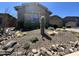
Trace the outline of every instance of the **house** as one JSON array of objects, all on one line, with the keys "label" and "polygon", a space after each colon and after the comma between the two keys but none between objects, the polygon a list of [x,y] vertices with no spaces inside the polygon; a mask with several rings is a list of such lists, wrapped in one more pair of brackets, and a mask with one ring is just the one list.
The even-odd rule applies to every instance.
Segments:
[{"label": "house", "polygon": [[50,26],[57,27],[62,27],[63,25],[63,23],[62,18],[56,15],[52,16],[50,16],[49,22]]},{"label": "house", "polygon": [[16,18],[10,15],[11,14],[4,13],[0,13],[0,26],[3,27],[15,27],[16,25]]},{"label": "house", "polygon": [[79,25],[79,17],[77,16],[68,16],[63,19],[66,27],[78,27]]},{"label": "house", "polygon": [[[43,16],[45,16],[46,20],[46,23],[48,23],[49,15],[51,15],[51,13],[48,9],[48,8],[44,6],[39,3],[35,2],[31,3],[25,3],[21,5],[23,6],[16,6],[15,9],[17,10],[18,18],[17,22],[19,23],[16,25],[21,27],[19,28],[23,28],[23,27],[27,29],[29,28],[29,29],[34,27],[34,28],[38,26],[39,26],[40,17]],[[20,26],[20,24],[21,24],[21,25]]]}]

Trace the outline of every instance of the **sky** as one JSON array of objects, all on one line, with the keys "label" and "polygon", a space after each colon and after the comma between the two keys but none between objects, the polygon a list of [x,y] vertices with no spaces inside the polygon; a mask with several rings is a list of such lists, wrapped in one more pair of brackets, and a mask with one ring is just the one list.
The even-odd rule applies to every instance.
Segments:
[{"label": "sky", "polygon": [[[79,2],[41,2],[39,3],[47,7],[52,13],[52,15],[57,15],[63,18],[63,17],[70,16],[79,16]],[[0,13],[8,13],[14,16],[15,17],[17,17],[17,11],[13,8],[16,6],[21,6],[23,2],[0,2]]]}]

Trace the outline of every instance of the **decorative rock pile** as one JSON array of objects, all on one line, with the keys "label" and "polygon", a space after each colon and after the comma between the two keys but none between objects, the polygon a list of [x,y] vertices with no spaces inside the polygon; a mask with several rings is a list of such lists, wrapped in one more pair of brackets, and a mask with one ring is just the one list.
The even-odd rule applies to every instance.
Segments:
[{"label": "decorative rock pile", "polygon": [[0,49],[0,56],[3,55],[1,56],[6,55],[11,55],[11,54],[14,50],[14,45],[18,43],[15,41],[12,41],[8,42],[8,43],[3,45]]},{"label": "decorative rock pile", "polygon": [[72,47],[72,43],[66,44],[56,44],[50,45],[52,46],[48,48],[42,47],[38,49],[33,49],[29,52],[27,56],[63,56],[67,54],[73,53],[74,52],[79,51],[79,41],[77,41],[73,42],[74,47],[73,45]]}]

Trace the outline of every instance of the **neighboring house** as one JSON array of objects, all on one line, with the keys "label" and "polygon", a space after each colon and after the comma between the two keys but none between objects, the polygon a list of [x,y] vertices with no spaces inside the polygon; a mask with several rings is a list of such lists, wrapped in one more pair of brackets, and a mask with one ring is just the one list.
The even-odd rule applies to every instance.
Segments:
[{"label": "neighboring house", "polygon": [[79,25],[79,17],[75,16],[68,16],[63,19],[66,27],[78,27]]},{"label": "neighboring house", "polygon": [[4,13],[0,13],[0,26],[3,27],[15,27],[16,25],[16,18],[10,15],[11,14]]},{"label": "neighboring house", "polygon": [[61,27],[63,26],[63,22],[61,17],[54,15],[56,16],[50,16],[49,22],[50,26]]},{"label": "neighboring house", "polygon": [[67,28],[68,27],[77,27],[77,26],[76,22],[70,21],[65,24]]},{"label": "neighboring house", "polygon": [[[18,18],[17,22],[19,22],[18,25],[20,22],[24,22],[22,24],[20,27],[23,27],[24,26],[25,28],[31,27],[32,28],[33,26],[36,26],[37,25],[38,26],[39,25],[39,20],[41,16],[45,16],[46,17],[46,23],[48,23],[49,15],[51,15],[51,12],[48,10],[48,8],[46,8],[46,7],[38,3],[24,3],[24,4],[22,4],[22,6],[17,6],[15,8],[17,10]],[[29,24],[29,25],[28,24]],[[32,27],[31,26],[32,26]]]}]

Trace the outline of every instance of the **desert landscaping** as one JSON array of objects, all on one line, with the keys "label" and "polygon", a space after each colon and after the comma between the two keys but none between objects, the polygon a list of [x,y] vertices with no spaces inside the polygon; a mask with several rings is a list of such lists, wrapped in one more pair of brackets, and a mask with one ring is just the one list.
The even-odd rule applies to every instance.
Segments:
[{"label": "desert landscaping", "polygon": [[23,31],[18,31],[12,30],[15,28],[9,28],[7,33],[4,35],[0,37],[0,55],[3,56],[64,56],[71,53],[79,51],[79,32],[73,31],[70,29],[71,30],[64,28],[59,28],[55,29],[52,27],[47,28],[49,29],[45,29],[44,26],[45,25],[43,19],[44,21],[44,17],[41,17],[40,21],[41,21],[40,29],[38,29],[30,31],[26,31],[22,32]]},{"label": "desert landscaping", "polygon": [[48,8],[39,3],[26,3],[24,4],[23,4],[19,6],[15,6],[14,8],[17,12],[17,16],[16,18],[11,15],[7,13],[0,13],[0,56],[79,56],[79,17],[77,16],[67,16],[63,18],[60,17],[56,15],[50,16],[52,13]]}]

